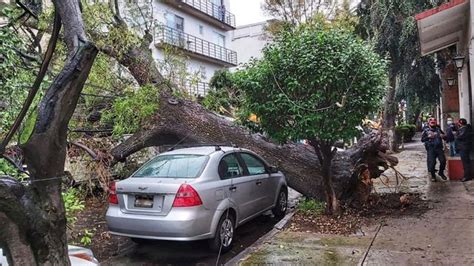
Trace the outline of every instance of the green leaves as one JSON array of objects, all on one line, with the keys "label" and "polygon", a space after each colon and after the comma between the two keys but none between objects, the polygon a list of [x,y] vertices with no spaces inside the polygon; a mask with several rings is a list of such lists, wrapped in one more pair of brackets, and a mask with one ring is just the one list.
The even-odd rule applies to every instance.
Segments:
[{"label": "green leaves", "polygon": [[386,83],[386,63],[366,44],[350,33],[329,27],[324,28],[317,25],[304,25],[291,32],[281,33],[274,42],[265,48],[262,59],[250,62],[246,68],[236,73],[234,77],[237,86],[243,90],[245,96],[243,107],[261,119],[260,125],[264,131],[282,142],[291,139],[318,138],[326,141],[347,140],[358,134],[357,127],[365,116],[379,107]]},{"label": "green leaves", "polygon": [[126,97],[118,98],[114,103],[112,109],[105,114],[104,121],[114,121],[113,134],[116,136],[120,136],[124,134],[133,133],[137,131],[142,126],[146,126],[147,122],[157,110],[159,106],[159,92],[156,87],[150,85],[140,87],[136,92],[131,91]]}]

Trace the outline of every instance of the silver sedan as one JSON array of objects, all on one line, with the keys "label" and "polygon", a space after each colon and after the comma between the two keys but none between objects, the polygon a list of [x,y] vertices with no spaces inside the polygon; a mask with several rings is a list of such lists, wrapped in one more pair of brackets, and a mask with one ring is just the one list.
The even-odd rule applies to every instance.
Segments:
[{"label": "silver sedan", "polygon": [[233,243],[234,229],[270,209],[275,216],[283,216],[287,209],[287,184],[284,175],[250,150],[230,147],[208,146],[203,147],[179,149],[161,154],[146,163],[129,178],[112,184],[109,197],[109,206],[106,216],[108,227],[112,234],[127,236],[138,242],[142,239],[185,241],[208,239],[211,249],[217,251],[228,251]]}]

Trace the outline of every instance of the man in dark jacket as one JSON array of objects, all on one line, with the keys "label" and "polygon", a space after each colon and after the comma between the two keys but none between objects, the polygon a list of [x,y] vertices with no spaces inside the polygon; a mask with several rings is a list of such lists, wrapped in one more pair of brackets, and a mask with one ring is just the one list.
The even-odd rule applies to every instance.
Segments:
[{"label": "man in dark jacket", "polygon": [[435,171],[436,159],[439,159],[440,166],[438,174],[443,180],[447,180],[447,177],[443,174],[446,166],[446,159],[444,153],[443,138],[445,138],[445,134],[438,125],[436,118],[431,118],[429,121],[429,126],[424,129],[421,140],[425,145],[427,152],[427,161],[428,171],[430,172],[432,181],[436,182],[436,169]]},{"label": "man in dark jacket", "polygon": [[459,127],[458,132],[455,137],[456,143],[456,148],[460,155],[463,166],[464,173],[463,178],[461,181],[464,182],[472,180],[472,177],[470,169],[470,154],[472,143],[472,129],[470,124],[468,124],[466,119],[462,118],[458,122]]}]

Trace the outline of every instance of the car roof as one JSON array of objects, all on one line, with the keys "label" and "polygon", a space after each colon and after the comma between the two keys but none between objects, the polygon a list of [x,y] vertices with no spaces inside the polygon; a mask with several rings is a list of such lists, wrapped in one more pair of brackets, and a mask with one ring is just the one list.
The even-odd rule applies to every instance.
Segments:
[{"label": "car roof", "polygon": [[185,154],[204,155],[209,155],[216,152],[220,152],[239,151],[249,151],[246,149],[238,148],[227,146],[201,146],[199,147],[181,148],[166,152],[159,154],[162,155]]}]

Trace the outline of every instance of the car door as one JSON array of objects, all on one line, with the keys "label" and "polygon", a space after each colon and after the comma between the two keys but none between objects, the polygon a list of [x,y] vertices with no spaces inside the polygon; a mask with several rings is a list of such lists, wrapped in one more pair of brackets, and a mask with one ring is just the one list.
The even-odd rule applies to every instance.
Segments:
[{"label": "car door", "polygon": [[250,176],[244,176],[244,170],[235,153],[230,153],[232,154],[225,155],[221,160],[218,167],[219,171],[219,175],[222,180],[231,179],[231,184],[229,188],[230,192],[230,199],[237,207],[239,215],[239,221],[245,220],[254,213],[255,209],[255,201],[252,195],[253,191],[252,188],[254,184],[254,179]]},{"label": "car door", "polygon": [[274,193],[270,191],[272,187],[271,184],[270,176],[267,172],[265,164],[260,158],[250,153],[245,152],[241,152],[240,157],[244,165],[246,172],[248,176],[253,178],[253,183],[252,188],[254,192],[252,196],[256,198],[255,208],[255,212],[259,212],[266,209],[272,205],[272,198],[271,198]]}]

